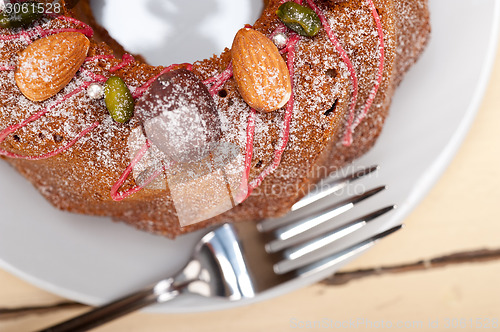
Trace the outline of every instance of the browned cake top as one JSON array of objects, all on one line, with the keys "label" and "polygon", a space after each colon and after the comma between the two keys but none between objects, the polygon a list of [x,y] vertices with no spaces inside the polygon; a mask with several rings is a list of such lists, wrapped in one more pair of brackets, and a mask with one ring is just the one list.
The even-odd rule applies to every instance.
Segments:
[{"label": "browned cake top", "polygon": [[[125,124],[115,122],[108,113],[103,100],[91,98],[86,91],[90,83],[115,75],[121,77],[137,100],[144,93],[152,78],[164,71],[165,67],[153,67],[125,56],[122,60],[111,57],[113,49],[91,37],[86,24],[60,18],[42,19],[35,29],[0,29],[0,130],[21,124],[6,135],[0,146],[9,161],[31,180],[46,197],[58,207],[78,212],[112,216],[151,230],[172,235],[189,230],[194,227],[179,228],[167,181],[158,181],[121,202],[113,202],[109,193],[141,147],[141,124],[135,116]],[[248,124],[251,118],[255,123],[249,184],[261,184],[247,201],[228,214],[236,220],[235,214],[245,214],[249,218],[280,213],[304,193],[301,189],[307,185],[311,170],[322,153],[334,138],[348,131],[346,123],[357,124],[356,119],[361,120],[363,112],[385,107],[389,103],[393,88],[393,69],[397,53],[396,46],[397,34],[404,35],[404,31],[396,31],[396,20],[406,19],[390,0],[355,0],[347,2],[323,1],[304,1],[318,8],[339,44],[334,44],[323,27],[315,37],[298,37],[293,54],[293,106],[268,113],[254,112],[242,98],[232,77],[212,95],[219,114],[222,133],[221,140],[237,147],[242,158],[248,151]],[[82,65],[60,92],[45,101],[34,102],[25,97],[16,83],[15,76],[20,56],[28,45],[54,29],[73,29],[89,36],[90,46]],[[227,50],[220,55],[188,65],[182,64],[172,68],[189,68],[202,82],[220,76],[229,66],[231,51]],[[254,29],[270,37],[281,24],[275,13],[280,1],[271,1],[259,20],[253,25]],[[163,162],[164,155],[152,148],[119,190],[132,189],[138,182],[138,170]],[[62,66],[65,62],[61,56],[54,56],[54,51],[47,47],[32,63],[35,73],[42,73],[45,66]],[[17,155],[32,157],[47,155],[51,157],[35,161],[13,158]],[[160,178],[174,177],[179,170],[174,167],[162,174]],[[87,21],[84,8],[77,8],[78,18]],[[186,185],[185,196],[197,195]],[[284,51],[283,57],[286,62],[292,54]],[[201,227],[214,221],[210,220],[195,227]],[[74,13],[67,11],[64,15],[71,17]],[[383,49],[379,41],[383,34]],[[183,183],[190,184],[187,177]],[[381,20],[378,27],[376,17]],[[21,34],[18,39],[11,36]]]}]

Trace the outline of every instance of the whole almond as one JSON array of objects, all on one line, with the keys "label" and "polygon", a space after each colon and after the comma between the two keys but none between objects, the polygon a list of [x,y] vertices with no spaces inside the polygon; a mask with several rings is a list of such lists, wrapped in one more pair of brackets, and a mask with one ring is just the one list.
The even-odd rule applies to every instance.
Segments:
[{"label": "whole almond", "polygon": [[15,73],[15,80],[22,93],[29,99],[33,101],[43,101],[55,95],[67,85],[73,78],[85,60],[89,48],[90,42],[84,34],[76,32],[63,32],[36,40],[20,53],[17,66]]},{"label": "whole almond", "polygon": [[239,91],[246,103],[251,107],[259,111],[270,112],[278,109],[284,106],[290,98],[291,94],[291,83],[288,69],[276,46],[263,34],[255,30],[247,28],[243,28],[239,30],[234,39],[231,51],[233,74]]}]

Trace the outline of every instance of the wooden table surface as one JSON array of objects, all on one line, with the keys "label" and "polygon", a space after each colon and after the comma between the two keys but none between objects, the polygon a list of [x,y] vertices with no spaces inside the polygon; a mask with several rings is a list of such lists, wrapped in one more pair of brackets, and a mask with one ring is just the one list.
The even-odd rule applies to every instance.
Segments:
[{"label": "wooden table surface", "polygon": [[[496,209],[500,203],[500,54],[497,53],[496,62],[488,89],[476,119],[460,150],[442,177],[424,200],[405,221],[406,229],[388,238],[347,267],[335,278],[262,303],[220,312],[176,315],[136,313],[97,329],[101,332],[135,331],[285,331],[300,328],[338,328],[364,330],[405,328],[426,331],[471,330],[475,329],[500,330],[500,217]],[[69,301],[37,288],[0,269],[0,331],[22,332],[38,329],[88,310],[86,306]]]}]

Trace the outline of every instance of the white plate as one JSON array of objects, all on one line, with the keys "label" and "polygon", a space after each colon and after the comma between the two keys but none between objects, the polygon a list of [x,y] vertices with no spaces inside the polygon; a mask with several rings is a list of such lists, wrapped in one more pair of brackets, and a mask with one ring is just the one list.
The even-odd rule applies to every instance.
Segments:
[{"label": "white plate", "polygon": [[[422,198],[446,167],[463,139],[472,121],[486,87],[495,54],[500,3],[493,0],[431,0],[431,8],[433,29],[431,42],[424,55],[407,76],[397,92],[386,127],[375,148],[355,164],[360,165],[380,164],[381,170],[366,181],[350,188],[356,190],[379,184],[389,185],[389,189],[359,206],[356,212],[343,217],[348,218],[387,204],[398,203],[399,209],[384,217],[358,234],[338,245],[344,245],[358,237],[366,237],[381,229],[400,223]],[[200,233],[183,236],[174,241],[140,232],[130,227],[97,218],[63,213],[53,208],[24,180],[3,161],[0,165],[0,266],[20,277],[44,289],[74,300],[94,305],[103,303],[174,272],[183,265]],[[228,45],[236,30],[245,23],[252,23],[259,10],[250,10],[251,6],[260,6],[261,0],[239,0],[244,6],[236,6],[232,0],[210,1],[211,6],[205,8],[207,1],[196,1],[197,11],[192,11],[193,2],[188,0],[155,1],[143,2],[150,14],[165,17],[180,25],[187,21],[196,23],[180,29],[192,37],[188,43],[179,31],[170,30],[168,26],[155,28],[157,32],[155,36],[145,33],[138,35],[139,40],[150,40],[159,45],[157,49],[133,48],[133,32],[120,31],[122,36],[130,36],[123,42],[134,50],[147,55],[152,62],[168,63],[194,60],[220,51],[224,45]],[[106,1],[111,7],[102,10],[104,20],[110,12],[135,29],[147,28],[147,24],[161,24],[161,19],[147,18],[145,9],[137,8],[139,1],[115,1]],[[238,304],[219,300],[184,297],[173,302],[150,309],[159,312],[191,312],[227,308]],[[290,283],[247,302],[258,301],[293,290],[321,279],[325,275],[316,275],[311,278]],[[191,56],[183,55],[178,59],[163,57],[163,53],[177,56],[183,52]],[[176,41],[180,42],[184,48],[176,48]],[[133,21],[127,20],[128,14]]]}]

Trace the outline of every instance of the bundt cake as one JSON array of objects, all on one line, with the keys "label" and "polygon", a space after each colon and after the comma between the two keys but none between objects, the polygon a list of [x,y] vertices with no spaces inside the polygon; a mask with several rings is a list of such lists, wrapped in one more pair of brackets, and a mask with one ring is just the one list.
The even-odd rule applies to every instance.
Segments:
[{"label": "bundt cake", "polygon": [[[403,75],[424,49],[430,33],[427,0],[268,0],[259,19],[251,26],[245,26],[236,34],[232,47],[209,59],[163,67],[150,66],[139,56],[131,56],[96,23],[88,1],[8,1],[0,17],[0,157],[13,166],[37,188],[43,196],[57,208],[78,213],[111,217],[147,231],[172,237],[224,221],[255,220],[282,215],[320,179],[366,152],[380,134],[393,94]],[[32,8],[23,13],[12,13],[23,6]]]}]

